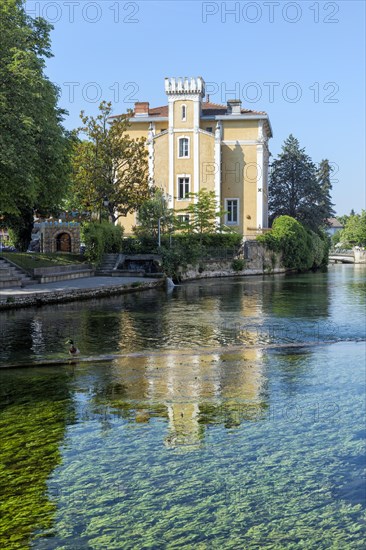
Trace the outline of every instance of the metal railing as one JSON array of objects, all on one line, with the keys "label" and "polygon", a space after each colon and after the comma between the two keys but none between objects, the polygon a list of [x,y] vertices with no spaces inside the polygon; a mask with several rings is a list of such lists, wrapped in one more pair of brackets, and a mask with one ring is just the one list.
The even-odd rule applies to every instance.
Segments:
[{"label": "metal railing", "polygon": [[350,256],[354,256],[354,251],[351,249],[331,249],[329,252],[329,256],[346,256],[344,255]]},{"label": "metal railing", "polygon": [[202,250],[201,258],[207,260],[230,260],[234,259],[237,255],[239,251],[237,248],[225,248],[207,247]]}]

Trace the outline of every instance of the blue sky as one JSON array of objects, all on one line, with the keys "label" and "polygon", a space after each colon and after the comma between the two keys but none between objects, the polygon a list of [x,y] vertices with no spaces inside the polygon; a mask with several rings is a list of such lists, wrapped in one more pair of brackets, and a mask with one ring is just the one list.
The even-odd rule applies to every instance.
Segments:
[{"label": "blue sky", "polygon": [[247,1],[215,2],[186,1],[60,0],[27,0],[26,9],[31,16],[40,14],[53,23],[52,46],[54,58],[47,62],[47,75],[61,87],[60,105],[70,113],[64,124],[70,129],[79,125],[79,114],[82,109],[89,114],[95,114],[100,99],[112,100],[115,113],[123,112],[137,101],[149,101],[151,106],[165,105],[164,76],[203,76],[212,102],[223,103],[228,99],[239,95],[244,108],[268,111],[274,134],[269,147],[275,158],[280,151],[283,142],[292,132],[316,163],[327,157],[334,167],[333,180],[333,197],[337,214],[349,213],[352,207],[359,212],[365,205],[365,7],[364,1],[319,2]]}]

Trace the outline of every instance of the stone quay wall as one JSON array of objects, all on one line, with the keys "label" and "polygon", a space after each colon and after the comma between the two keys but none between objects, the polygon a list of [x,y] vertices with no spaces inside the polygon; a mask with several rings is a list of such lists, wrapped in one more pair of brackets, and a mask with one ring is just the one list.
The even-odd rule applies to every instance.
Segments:
[{"label": "stone quay wall", "polygon": [[353,249],[355,261],[356,264],[365,263],[366,263],[366,250],[362,248],[356,247],[353,248]]},{"label": "stone quay wall", "polygon": [[256,241],[248,241],[244,243],[242,254],[238,258],[243,260],[244,264],[243,269],[238,271],[233,268],[233,260],[206,260],[195,265],[188,265],[186,269],[182,269],[180,275],[182,281],[188,280],[221,277],[246,276],[269,274],[278,274],[290,271],[281,264],[281,254],[270,251]]},{"label": "stone quay wall", "polygon": [[151,282],[135,282],[123,285],[118,285],[99,288],[60,290],[52,292],[38,292],[31,294],[18,295],[9,297],[0,303],[0,311],[5,310],[46,305],[51,304],[93,299],[118,295],[165,287],[165,279],[159,279]]}]

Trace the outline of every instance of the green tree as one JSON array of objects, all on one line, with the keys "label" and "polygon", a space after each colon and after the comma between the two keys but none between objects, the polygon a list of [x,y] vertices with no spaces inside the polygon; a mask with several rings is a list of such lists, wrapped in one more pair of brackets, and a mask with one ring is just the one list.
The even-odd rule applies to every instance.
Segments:
[{"label": "green tree", "polygon": [[100,264],[104,253],[119,253],[122,248],[123,229],[120,225],[115,226],[107,222],[99,223],[87,222],[82,225],[81,235],[82,239],[86,246],[85,257],[90,261],[96,264]]},{"label": "green tree", "polygon": [[341,230],[337,230],[331,237],[331,242],[333,247],[339,243],[341,242]]},{"label": "green tree", "polygon": [[309,156],[305,153],[305,149],[301,149],[298,140],[291,134],[284,143],[281,154],[273,163],[270,177],[269,200],[269,206],[270,220],[272,221],[279,216],[286,215],[294,218],[307,227],[315,231],[324,224],[326,219],[330,216],[330,169],[328,161],[323,161],[322,170],[317,172],[316,167]]},{"label": "green tree", "polygon": [[340,241],[353,246],[359,246],[366,247],[366,211],[362,210],[361,214],[350,215],[347,220],[344,228],[341,232]]},{"label": "green tree", "polygon": [[356,214],[353,208],[352,208],[349,215],[345,214],[341,216],[337,216],[337,220],[345,227],[345,226],[347,222],[350,217],[356,215]]},{"label": "green tree", "polygon": [[257,237],[257,240],[265,245],[271,250],[282,253],[282,262],[284,266],[291,269],[306,270],[319,267],[327,264],[328,238],[323,232],[319,235],[310,230],[306,230],[302,224],[290,216],[280,216],[273,221],[272,231]]},{"label": "green tree", "polygon": [[327,159],[323,159],[321,162],[317,171],[317,181],[321,191],[321,197],[318,204],[321,214],[325,220],[334,216],[335,212],[333,208],[334,204],[332,203],[331,196],[332,185],[331,182],[331,173],[333,169]]},{"label": "green tree", "polygon": [[143,202],[138,211],[138,224],[134,229],[137,236],[144,237],[152,237],[156,239],[158,235],[159,225],[160,227],[161,234],[171,231],[175,223],[174,211],[169,208],[164,194],[161,190],[155,189],[150,197]]},{"label": "green tree", "polygon": [[52,28],[43,18],[33,19],[25,14],[24,0],[8,0],[0,4],[1,37],[0,56],[0,211],[1,224],[12,230],[16,244],[23,249],[29,244],[33,222],[33,209],[50,212],[56,210],[68,184],[69,168],[69,139],[62,125],[62,120],[65,113],[57,107],[59,89],[44,75],[45,59],[52,56],[50,48],[50,32]]},{"label": "green tree", "polygon": [[111,104],[103,101],[99,107],[100,114],[95,117],[86,116],[83,111],[80,115],[83,125],[77,132],[86,136],[87,140],[76,142],[73,158],[73,182],[71,190],[76,205],[90,212],[100,211],[104,198],[108,199],[108,209],[110,217],[113,223],[120,217],[138,209],[149,196],[147,153],[144,139],[131,139],[127,132],[130,125],[128,115],[124,115],[111,118]]},{"label": "green tree", "polygon": [[214,191],[209,191],[206,189],[202,189],[197,193],[189,193],[187,198],[191,199],[191,202],[187,208],[176,211],[179,212],[183,212],[189,216],[189,222],[183,222],[177,227],[188,233],[196,233],[200,235],[202,240],[204,234],[214,233],[218,231],[230,231],[230,229],[217,221],[224,216],[225,211],[218,206],[216,196]]}]

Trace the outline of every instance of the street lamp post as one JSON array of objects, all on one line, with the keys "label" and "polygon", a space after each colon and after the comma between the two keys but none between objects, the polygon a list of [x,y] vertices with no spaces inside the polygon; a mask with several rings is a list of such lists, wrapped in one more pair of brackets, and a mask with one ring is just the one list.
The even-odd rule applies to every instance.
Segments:
[{"label": "street lamp post", "polygon": [[[101,223],[102,221],[102,207],[103,205],[106,208],[108,209],[110,202],[107,196],[104,196],[102,200],[102,206],[101,207],[100,208],[99,222]],[[109,220],[109,210],[108,212],[108,222]]]},{"label": "street lamp post", "polygon": [[161,245],[161,220],[165,218],[163,216],[158,218],[158,246],[160,249]]}]

